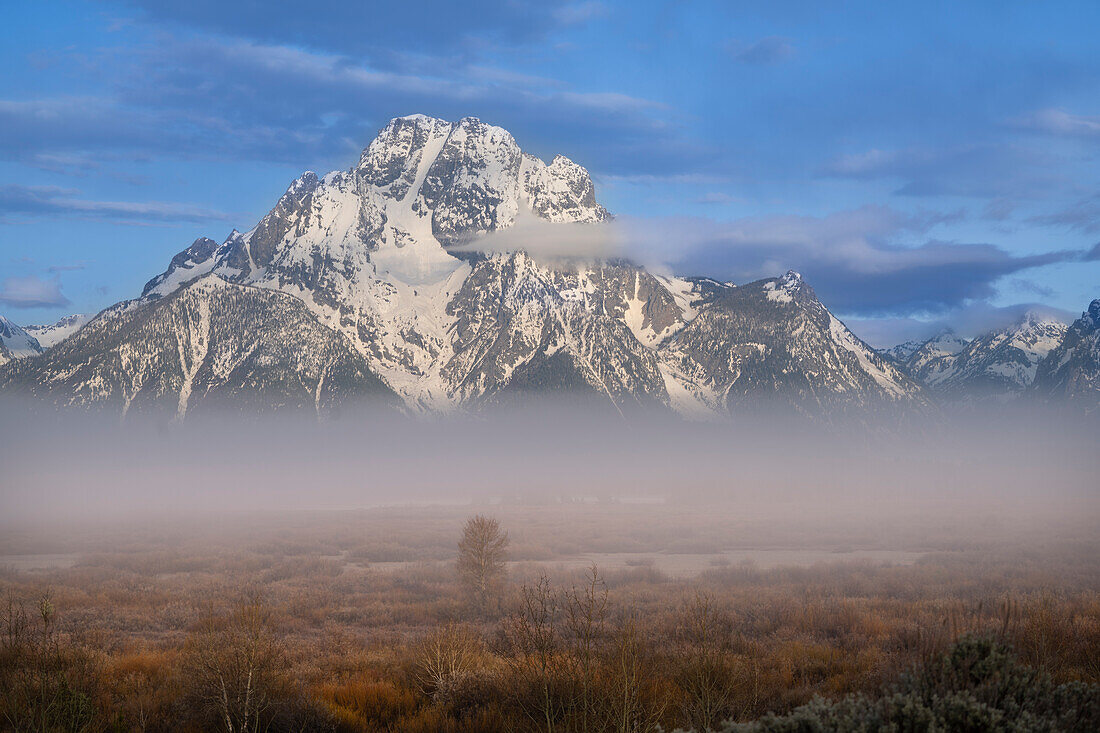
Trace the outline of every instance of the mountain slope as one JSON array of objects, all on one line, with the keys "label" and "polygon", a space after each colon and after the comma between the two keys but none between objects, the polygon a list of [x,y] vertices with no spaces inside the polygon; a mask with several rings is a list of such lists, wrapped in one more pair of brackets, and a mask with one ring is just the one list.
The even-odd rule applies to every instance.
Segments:
[{"label": "mountain slope", "polygon": [[782,278],[757,281],[740,287],[720,286],[700,313],[672,338],[661,354],[665,376],[688,406],[693,399],[697,406],[732,413],[739,408],[761,406],[790,408],[803,413],[855,407],[864,408],[893,403],[924,403],[920,388],[891,363],[856,337],[820,303],[812,289],[797,273],[789,272]]},{"label": "mountain slope", "polygon": [[156,412],[181,418],[194,411],[240,405],[261,411],[291,409],[319,411],[357,400],[369,399],[396,404],[393,394],[370,371],[362,358],[341,335],[319,324],[297,299],[278,293],[239,286],[212,276],[198,280],[160,300],[126,302],[104,312],[36,360],[13,364],[0,373],[0,387],[19,388],[59,405],[96,405],[120,409],[124,415],[133,411]]},{"label": "mountain slope", "polygon": [[455,320],[449,352],[453,354],[442,367],[441,377],[454,393],[466,399],[496,401],[500,393],[580,388],[605,397],[618,409],[669,405],[655,354],[638,339],[651,334],[659,316],[642,316],[637,335],[624,319],[630,306],[623,295],[645,286],[664,294],[652,276],[626,263],[556,267],[539,263],[523,253],[497,256],[477,263],[446,309]]},{"label": "mountain slope", "polygon": [[1033,387],[1037,394],[1053,399],[1069,401],[1081,409],[1092,411],[1100,408],[1100,298],[1091,302],[1087,311],[1069,327],[1061,343],[1038,364]]},{"label": "mountain slope", "polygon": [[5,364],[11,361],[37,355],[42,352],[42,347],[36,339],[27,331],[5,317],[0,316],[0,365]]}]

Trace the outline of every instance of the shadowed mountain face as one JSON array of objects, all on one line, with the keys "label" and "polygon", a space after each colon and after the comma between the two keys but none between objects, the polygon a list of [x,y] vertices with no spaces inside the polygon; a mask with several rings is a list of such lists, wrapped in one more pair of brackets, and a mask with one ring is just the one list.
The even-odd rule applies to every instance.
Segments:
[{"label": "shadowed mountain face", "polygon": [[[140,298],[112,308],[46,353],[0,374],[0,384],[17,385],[72,403],[107,401],[126,410],[145,403],[173,406],[181,417],[201,402],[244,401],[267,408],[323,406],[360,392],[393,392],[412,410],[446,411],[514,401],[532,393],[570,393],[619,411],[652,410],[704,416],[724,415],[750,404],[780,404],[804,411],[925,402],[920,386],[848,331],[795,273],[738,287],[702,278],[663,277],[625,261],[536,258],[522,251],[471,255],[479,237],[510,228],[524,218],[563,227],[598,226],[609,219],[584,168],[559,155],[548,164],[521,151],[509,132],[468,117],[456,123],[414,115],[390,121],[351,169],[319,176],[309,171],[293,182],[268,215],[247,233],[235,231],[220,244],[202,237],[173,258],[165,272],[150,280]],[[214,330],[202,346],[194,330],[196,322]],[[246,322],[254,343],[239,343]],[[141,325],[168,323],[168,332]]]}]

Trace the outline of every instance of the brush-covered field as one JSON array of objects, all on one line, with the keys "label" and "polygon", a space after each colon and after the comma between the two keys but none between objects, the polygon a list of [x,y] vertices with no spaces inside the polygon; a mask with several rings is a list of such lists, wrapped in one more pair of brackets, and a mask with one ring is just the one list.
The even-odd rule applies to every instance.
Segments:
[{"label": "brush-covered field", "polygon": [[[991,510],[978,521],[927,512],[876,519],[783,507],[748,515],[736,506],[565,501],[533,505],[511,504],[405,506],[341,512],[295,512],[6,526],[0,540],[0,725],[12,730],[227,731],[639,731],[736,727],[754,730],[882,729],[898,721],[986,729],[1088,730],[1100,720],[1100,544],[1091,510],[1049,521]],[[490,536],[470,537],[466,521],[480,515]]]}]

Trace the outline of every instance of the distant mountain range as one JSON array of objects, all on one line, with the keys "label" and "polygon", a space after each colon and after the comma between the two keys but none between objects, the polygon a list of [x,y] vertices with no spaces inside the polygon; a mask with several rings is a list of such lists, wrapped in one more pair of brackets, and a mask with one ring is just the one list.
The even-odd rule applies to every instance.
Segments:
[{"label": "distant mountain range", "polygon": [[[478,238],[530,218],[562,227],[596,227],[611,217],[599,203],[588,172],[562,155],[547,163],[522,151],[508,132],[470,117],[457,122],[414,116],[391,120],[350,169],[319,176],[309,171],[294,181],[269,213],[247,232],[233,231],[222,243],[202,237],[171,259],[165,271],[150,280],[139,297],[110,307],[94,317],[76,316],[53,326],[24,328],[0,320],[0,389],[21,389],[56,405],[106,405],[121,412],[156,411],[180,418],[198,411],[242,406],[261,411],[293,409],[323,412],[361,401],[410,411],[449,412],[561,394],[623,413],[669,411],[693,417],[727,416],[756,408],[811,414],[890,407],[928,408],[939,399],[1022,393],[1041,380],[1046,394],[1096,400],[1096,319],[1073,328],[1036,318],[968,343],[949,334],[879,353],[859,339],[819,301],[797,272],[746,284],[659,275],[624,260],[542,256],[522,250],[478,253]],[[1066,361],[1056,369],[1045,364],[1056,352]]]},{"label": "distant mountain range", "polygon": [[86,314],[75,314],[65,317],[53,324],[45,325],[25,325],[24,330],[36,340],[43,349],[50,348],[77,331],[81,327],[93,317]]},{"label": "distant mountain range", "polygon": [[[1088,312],[1071,327],[1054,318],[1030,311],[1007,327],[993,330],[970,340],[958,337],[954,331],[948,329],[923,342],[906,342],[882,351],[941,403],[1009,402],[1027,394],[1046,398],[1067,397],[1088,409],[1096,409],[1100,395],[1092,395],[1090,404],[1086,392],[1074,387],[1061,394],[1051,385],[1044,386],[1053,370],[1052,365],[1062,360],[1069,332],[1077,333],[1078,344],[1075,365],[1064,365],[1063,370],[1074,371],[1073,375],[1063,373],[1062,381],[1079,385],[1095,381],[1100,372],[1091,366],[1086,357],[1090,347],[1096,348],[1096,318],[1089,315],[1100,308],[1100,300],[1093,300]],[[1091,354],[1094,361],[1100,352]]]}]

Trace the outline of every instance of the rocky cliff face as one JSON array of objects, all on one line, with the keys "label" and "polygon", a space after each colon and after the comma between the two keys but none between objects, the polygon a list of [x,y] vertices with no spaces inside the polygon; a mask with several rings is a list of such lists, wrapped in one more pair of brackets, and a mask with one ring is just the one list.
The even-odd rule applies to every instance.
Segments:
[{"label": "rocky cliff face", "polygon": [[[597,226],[609,219],[584,168],[559,155],[548,164],[522,151],[508,132],[470,117],[455,123],[414,115],[390,121],[351,169],[318,176],[308,171],[291,184],[272,210],[251,231],[233,233],[220,244],[203,237],[175,256],[165,271],[148,282],[141,297],[118,310],[134,322],[175,311],[200,294],[213,318],[232,331],[235,308],[276,309],[286,316],[253,325],[277,329],[262,335],[270,364],[282,375],[301,374],[303,387],[292,387],[282,378],[203,382],[205,399],[247,391],[272,392],[269,402],[299,404],[320,381],[322,362],[301,351],[303,339],[290,339],[283,350],[275,345],[291,321],[296,334],[312,319],[309,348],[321,348],[347,373],[374,374],[412,410],[450,410],[511,400],[533,392],[576,392],[623,412],[640,408],[719,416],[755,400],[782,394],[781,401],[805,410],[879,402],[923,401],[920,388],[837,321],[795,274],[738,287],[710,280],[660,277],[626,261],[535,258],[523,252],[471,254],[481,236],[509,228],[526,216],[564,227]],[[79,396],[109,394],[125,406],[146,395],[176,395],[192,368],[213,375],[210,352],[193,368],[185,348],[172,367],[170,343],[148,332],[149,347],[134,345],[130,358],[96,356],[97,343],[106,354],[122,347],[106,338],[117,315],[100,315],[42,367],[19,371],[17,381]],[[159,355],[152,362],[138,355],[143,349]],[[348,383],[370,382],[358,375]]]}]

